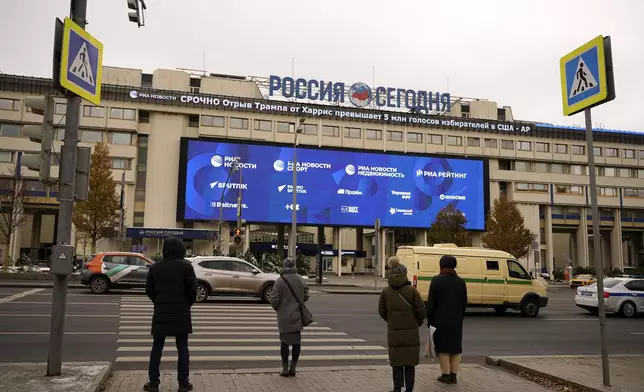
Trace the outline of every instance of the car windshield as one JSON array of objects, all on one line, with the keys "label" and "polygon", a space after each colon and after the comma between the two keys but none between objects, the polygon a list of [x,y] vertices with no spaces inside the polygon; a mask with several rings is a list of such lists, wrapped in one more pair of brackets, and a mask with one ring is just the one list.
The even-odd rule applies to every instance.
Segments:
[{"label": "car windshield", "polygon": [[583,280],[591,279],[592,277],[591,275],[583,274],[584,275],[579,275],[575,278],[580,279],[585,279]]}]

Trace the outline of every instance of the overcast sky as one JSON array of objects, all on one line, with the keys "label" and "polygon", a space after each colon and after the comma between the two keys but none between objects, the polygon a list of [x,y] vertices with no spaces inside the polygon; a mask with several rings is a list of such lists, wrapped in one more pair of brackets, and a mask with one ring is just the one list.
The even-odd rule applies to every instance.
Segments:
[{"label": "overcast sky", "polygon": [[[583,113],[567,118],[562,114],[559,68],[560,57],[600,34],[612,36],[617,99],[593,110],[593,123],[604,128],[644,131],[640,90],[644,90],[644,45],[643,0],[461,0],[457,1],[415,0],[384,1],[380,0],[330,0],[317,2],[297,0],[148,0],[147,26],[139,29],[127,20],[127,0],[88,0],[88,31],[104,43],[104,64],[152,71],[158,68],[182,68],[203,69],[204,48],[206,69],[210,72],[262,76],[275,75],[290,76],[295,57],[295,74],[299,77],[372,84],[374,66],[376,85],[448,92],[455,96],[487,99],[512,107],[515,119],[583,125]],[[0,0],[0,72],[50,77],[54,18],[68,16],[70,0]]]}]

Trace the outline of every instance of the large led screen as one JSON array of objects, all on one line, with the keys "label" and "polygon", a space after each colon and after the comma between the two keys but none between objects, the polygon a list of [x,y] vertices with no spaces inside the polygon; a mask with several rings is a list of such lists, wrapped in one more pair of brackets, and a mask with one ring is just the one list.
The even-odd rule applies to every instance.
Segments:
[{"label": "large led screen", "polygon": [[[293,148],[287,146],[237,143],[226,141],[184,138],[182,142],[178,220],[218,220],[221,210],[225,221],[234,221],[237,217],[237,201],[241,190],[243,219],[250,223],[290,223],[293,207],[296,211],[298,223],[303,225],[356,226],[372,227],[377,217],[381,219],[381,225],[387,227],[428,228],[434,220],[439,210],[451,203],[464,213],[468,221],[466,228],[473,230],[483,230],[487,205],[487,161],[480,160],[322,149],[297,148],[297,206],[292,205]],[[236,158],[241,164],[241,184],[239,172],[232,172],[231,168]]]}]

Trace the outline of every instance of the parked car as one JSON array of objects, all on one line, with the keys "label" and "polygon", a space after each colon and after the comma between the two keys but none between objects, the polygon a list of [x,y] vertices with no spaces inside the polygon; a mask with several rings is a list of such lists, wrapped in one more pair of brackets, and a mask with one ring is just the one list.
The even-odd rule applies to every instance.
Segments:
[{"label": "parked car", "polygon": [[89,262],[83,265],[81,275],[81,284],[89,286],[92,293],[99,294],[103,294],[109,291],[109,289],[120,286],[140,287],[144,287],[147,279],[149,268],[154,262],[143,255],[139,253],[125,252],[101,252],[93,256]]},{"label": "parked car", "polygon": [[194,268],[198,281],[197,302],[205,302],[211,295],[232,295],[255,296],[260,298],[265,302],[270,302],[270,296],[273,285],[279,274],[263,272],[252,264],[242,259],[232,257],[216,256],[200,256],[188,258]]},{"label": "parked car", "polygon": [[580,274],[573,277],[570,282],[570,288],[573,289],[582,286],[587,286],[596,282],[596,278],[594,275],[588,274]]},{"label": "parked car", "polygon": [[[607,278],[603,280],[604,288],[604,293],[605,311],[609,313],[616,313],[629,318],[635,317],[639,313],[644,313],[644,279],[630,278]],[[598,314],[597,284],[594,283],[588,286],[578,288],[575,297],[575,304],[579,307],[588,311],[595,315]]]}]

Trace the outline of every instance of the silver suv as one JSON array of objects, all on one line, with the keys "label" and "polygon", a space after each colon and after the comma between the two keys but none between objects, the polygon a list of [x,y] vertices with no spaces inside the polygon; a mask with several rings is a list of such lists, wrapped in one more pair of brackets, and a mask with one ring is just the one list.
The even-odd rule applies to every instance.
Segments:
[{"label": "silver suv", "polygon": [[258,296],[265,302],[270,302],[270,296],[273,285],[279,274],[263,272],[249,262],[238,258],[219,256],[200,256],[187,258],[193,265],[198,282],[197,302],[204,302],[212,295],[241,295]]}]

